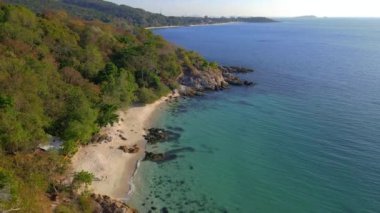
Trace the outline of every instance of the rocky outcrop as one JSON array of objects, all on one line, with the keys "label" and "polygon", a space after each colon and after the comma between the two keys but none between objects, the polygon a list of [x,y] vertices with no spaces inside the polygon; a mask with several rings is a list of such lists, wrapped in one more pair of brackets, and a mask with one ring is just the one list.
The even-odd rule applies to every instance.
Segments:
[{"label": "rocky outcrop", "polygon": [[245,80],[243,80],[239,78],[233,74],[228,72],[223,72],[223,76],[226,82],[227,82],[231,85],[238,86],[253,86],[254,84],[253,82]]},{"label": "rocky outcrop", "polygon": [[178,139],[180,136],[180,134],[168,130],[157,128],[151,128],[147,130],[148,134],[144,136],[148,144],[155,144],[159,142],[169,141],[173,141]]},{"label": "rocky outcrop", "polygon": [[137,213],[137,210],[131,208],[123,202],[121,201],[112,199],[108,196],[104,195],[92,194],[91,196],[95,202],[96,202],[97,206],[96,210],[93,212],[100,213]]},{"label": "rocky outcrop", "polygon": [[221,71],[218,69],[214,69],[210,68],[206,70],[200,70],[196,68],[184,68],[184,72],[182,76],[180,77],[179,82],[182,85],[190,88],[194,91],[195,91],[217,90],[226,88],[229,84],[225,81]]},{"label": "rocky outcrop", "polygon": [[251,86],[255,84],[249,81],[243,80],[236,76],[236,74],[253,72],[253,70],[247,68],[230,66],[232,67],[224,66],[219,66],[216,68],[208,68],[205,70],[200,70],[194,67],[190,68],[184,68],[184,74],[178,79],[181,86],[179,89],[180,94],[186,96],[193,96],[202,95],[204,91],[218,90],[222,90],[226,88],[230,85],[237,86]]},{"label": "rocky outcrop", "polygon": [[145,152],[145,155],[144,160],[149,161],[151,161],[157,163],[161,163],[173,160],[177,158],[177,155],[174,153],[169,152],[165,153],[161,153]]},{"label": "rocky outcrop", "polygon": [[145,155],[144,160],[155,161],[153,162],[163,161],[165,159],[165,155],[162,153],[161,153],[145,152]]},{"label": "rocky outcrop", "polygon": [[249,68],[233,66],[219,66],[219,69],[224,73],[245,73],[254,72],[254,70]]},{"label": "rocky outcrop", "polygon": [[168,139],[168,135],[166,130],[157,128],[152,128],[148,129],[148,134],[144,136],[144,137],[149,144],[153,144],[164,141]]}]

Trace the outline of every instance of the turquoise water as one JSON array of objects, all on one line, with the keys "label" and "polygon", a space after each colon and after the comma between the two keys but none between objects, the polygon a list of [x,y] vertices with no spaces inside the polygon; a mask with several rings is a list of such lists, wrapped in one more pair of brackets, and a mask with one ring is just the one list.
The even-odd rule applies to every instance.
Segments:
[{"label": "turquoise water", "polygon": [[208,59],[227,65],[238,65],[255,68],[256,72],[242,77],[256,82],[257,86],[251,88],[235,87],[222,92],[210,93],[203,97],[183,100],[176,104],[171,104],[157,122],[157,126],[173,129],[182,135],[178,140],[148,147],[149,150],[170,152],[178,155],[175,160],[162,163],[142,162],[134,182],[136,188],[130,203],[143,212],[214,212],[322,212],[380,212],[380,19],[320,19],[311,21],[294,21],[284,20],[278,23],[264,24],[237,24],[157,30],[156,33],[181,46],[200,52]]}]

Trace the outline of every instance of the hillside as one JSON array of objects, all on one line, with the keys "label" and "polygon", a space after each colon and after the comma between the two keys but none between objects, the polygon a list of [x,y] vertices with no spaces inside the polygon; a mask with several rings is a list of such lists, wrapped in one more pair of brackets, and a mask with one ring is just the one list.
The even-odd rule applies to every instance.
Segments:
[{"label": "hillside", "polygon": [[66,10],[70,15],[79,17],[86,20],[91,20],[98,19],[107,22],[125,22],[130,25],[144,27],[171,26],[183,25],[206,24],[229,22],[271,22],[274,20],[262,17],[247,17],[225,18],[178,17],[170,16],[170,17],[159,14],[152,13],[139,9],[134,8],[124,5],[119,5],[109,2],[101,0],[2,0],[5,2],[12,4],[17,4],[26,6],[36,12],[40,13],[47,9],[52,10]]},{"label": "hillside", "polygon": [[[56,201],[58,196],[67,203],[58,203],[57,212],[90,212],[92,199],[89,194],[76,194],[75,190],[82,184],[88,184],[92,178],[91,174],[83,173],[74,175],[74,179],[70,181],[67,174],[71,156],[76,152],[79,146],[88,145],[100,128],[118,121],[117,110],[135,103],[150,103],[167,94],[173,89],[180,88],[186,96],[206,90],[216,90],[226,88],[228,84],[239,85],[247,84],[229,73],[240,68],[224,68],[207,61],[195,52],[190,52],[172,45],[150,31],[137,27],[123,27],[105,23],[98,20],[86,20],[71,16],[63,11],[44,11],[37,14],[24,7],[0,3],[0,210],[18,209],[22,212],[50,212],[52,201]],[[50,144],[56,138],[63,142],[62,148],[55,151],[40,152],[41,145]]]}]

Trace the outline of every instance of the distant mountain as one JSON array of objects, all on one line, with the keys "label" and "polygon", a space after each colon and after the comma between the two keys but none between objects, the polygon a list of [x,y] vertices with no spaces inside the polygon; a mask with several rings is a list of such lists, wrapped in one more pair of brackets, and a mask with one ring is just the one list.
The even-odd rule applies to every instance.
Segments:
[{"label": "distant mountain", "polygon": [[45,10],[65,10],[71,15],[80,17],[87,20],[99,19],[105,22],[120,21],[125,21],[131,25],[143,27],[173,26],[182,25],[209,24],[228,22],[273,22],[273,20],[263,17],[239,17],[229,18],[223,17],[219,18],[199,17],[185,17],[165,16],[161,14],[154,13],[124,5],[120,5],[101,0],[2,0],[7,3],[23,5],[39,13]]},{"label": "distant mountain", "polygon": [[301,16],[295,17],[293,18],[300,19],[314,19],[319,17],[312,15],[304,15],[306,16]]}]

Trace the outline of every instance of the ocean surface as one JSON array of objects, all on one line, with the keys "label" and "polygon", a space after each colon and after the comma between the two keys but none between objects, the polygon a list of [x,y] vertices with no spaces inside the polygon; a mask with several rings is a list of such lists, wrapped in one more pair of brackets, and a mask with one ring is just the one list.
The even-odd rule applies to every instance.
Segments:
[{"label": "ocean surface", "polygon": [[338,19],[286,20],[277,23],[237,24],[175,28],[155,30],[155,33],[182,47],[199,52],[208,59],[224,65],[234,65],[254,68],[255,72],[240,77],[257,82],[256,87],[236,87],[220,92],[209,93],[205,96],[184,100],[170,104],[157,120],[156,126],[170,129],[180,134],[178,139],[153,146],[149,144],[148,150],[167,153],[178,158],[160,164],[142,161],[134,181],[135,190],[129,202],[143,212],[262,212],[266,213],[279,212],[299,213],[314,212],[323,213],[380,212],[380,19]]}]

